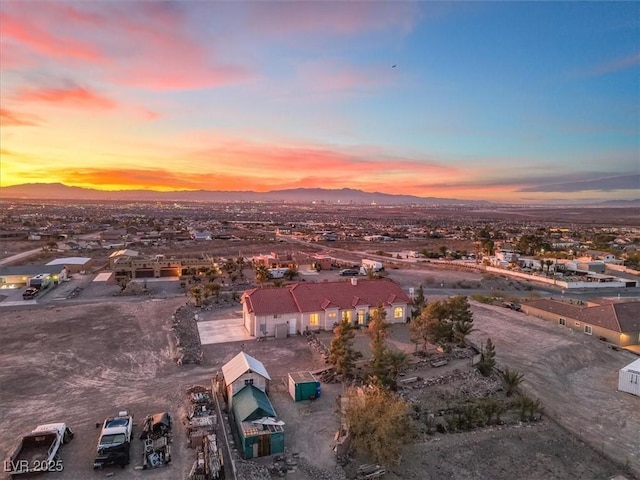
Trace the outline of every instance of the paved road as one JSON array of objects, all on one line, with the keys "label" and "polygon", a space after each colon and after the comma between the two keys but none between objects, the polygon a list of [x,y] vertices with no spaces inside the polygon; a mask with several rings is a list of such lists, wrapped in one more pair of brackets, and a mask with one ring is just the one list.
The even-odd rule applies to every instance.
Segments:
[{"label": "paved road", "polygon": [[10,265],[11,264],[16,263],[20,261],[37,255],[42,252],[42,247],[34,249],[10,256],[0,260],[0,266]]}]

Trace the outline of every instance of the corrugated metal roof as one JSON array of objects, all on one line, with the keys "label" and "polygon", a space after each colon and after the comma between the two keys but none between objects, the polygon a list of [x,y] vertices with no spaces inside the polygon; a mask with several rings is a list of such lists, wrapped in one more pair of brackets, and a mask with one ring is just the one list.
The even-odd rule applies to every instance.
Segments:
[{"label": "corrugated metal roof", "polygon": [[232,405],[236,419],[241,422],[252,420],[264,417],[276,417],[275,411],[270,401],[267,396],[263,391],[252,385],[247,385],[234,395]]},{"label": "corrugated metal roof", "polygon": [[244,352],[240,352],[222,367],[222,371],[224,379],[227,385],[232,383],[242,375],[248,371],[254,372],[270,380],[270,377],[266,369],[262,363]]}]

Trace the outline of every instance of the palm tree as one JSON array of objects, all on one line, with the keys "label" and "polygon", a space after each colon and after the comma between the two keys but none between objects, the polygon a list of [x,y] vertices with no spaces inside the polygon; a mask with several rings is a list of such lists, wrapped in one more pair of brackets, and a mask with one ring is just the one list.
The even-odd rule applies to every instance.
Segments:
[{"label": "palm tree", "polygon": [[260,285],[260,287],[263,287],[264,282],[268,281],[271,277],[271,275],[268,268],[264,265],[260,265],[255,268],[256,281],[257,280]]},{"label": "palm tree", "polygon": [[284,273],[284,278],[287,280],[292,281],[298,274],[297,267],[295,266],[290,266]]},{"label": "palm tree", "polygon": [[534,399],[526,395],[521,395],[517,400],[517,404],[520,410],[520,417],[521,421],[535,421],[541,417],[536,417],[536,414],[541,414],[543,410],[539,399]]},{"label": "palm tree", "polygon": [[507,367],[500,373],[503,380],[507,389],[506,394],[507,396],[511,396],[515,392],[517,391],[518,386],[522,383],[524,375],[521,373],[516,371],[512,371]]},{"label": "palm tree", "polygon": [[200,306],[202,301],[203,295],[203,287],[200,285],[196,285],[190,288],[189,292],[190,294],[193,299],[196,306]]},{"label": "palm tree", "polygon": [[454,336],[457,340],[460,346],[465,346],[465,340],[467,336],[471,333],[476,330],[473,325],[473,322],[467,322],[461,321],[463,322],[456,322],[454,325]]}]

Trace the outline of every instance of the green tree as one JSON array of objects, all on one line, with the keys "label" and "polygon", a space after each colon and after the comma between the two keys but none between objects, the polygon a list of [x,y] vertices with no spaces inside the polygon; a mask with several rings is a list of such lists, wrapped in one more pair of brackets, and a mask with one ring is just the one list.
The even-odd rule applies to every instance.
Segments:
[{"label": "green tree", "polygon": [[495,348],[491,339],[492,338],[488,338],[485,347],[482,349],[480,362],[479,362],[477,367],[483,376],[487,377],[491,375],[494,369],[496,364],[495,357]]},{"label": "green tree", "polygon": [[329,362],[335,366],[337,373],[347,376],[351,376],[354,367],[354,363],[357,356],[353,347],[353,343],[355,335],[353,327],[351,323],[345,315],[337,326],[333,329],[334,336],[330,344],[329,351]]},{"label": "green tree", "polygon": [[413,430],[409,415],[410,407],[405,401],[392,392],[377,386],[368,386],[363,388],[350,388],[346,393],[347,402],[344,412],[354,446],[359,452],[371,456],[375,462],[385,465],[391,465],[399,459],[404,445],[409,442],[413,434]]},{"label": "green tree", "polygon": [[452,340],[455,340],[459,345],[464,346],[466,337],[473,331],[475,330],[473,324],[473,316],[467,296],[461,295],[457,295],[446,300],[446,307],[448,310],[448,319],[452,325]]},{"label": "green tree", "polygon": [[386,341],[389,326],[385,321],[386,315],[386,311],[382,305],[378,305],[373,311],[367,328],[367,332],[371,339],[370,343],[372,358],[369,365],[370,369],[370,376],[376,378],[385,386],[391,386],[392,382],[389,369]]},{"label": "green tree", "polygon": [[449,318],[449,308],[446,301],[436,301],[427,305],[423,310],[420,315],[411,321],[410,326],[410,330],[414,341],[421,341],[425,350],[427,342],[436,343],[444,341],[450,341],[453,337],[453,325]]},{"label": "green tree", "polygon": [[412,301],[412,305],[413,307],[411,315],[412,318],[416,318],[420,314],[424,308],[426,306],[427,302],[424,295],[424,290],[422,284],[415,290],[415,295]]}]

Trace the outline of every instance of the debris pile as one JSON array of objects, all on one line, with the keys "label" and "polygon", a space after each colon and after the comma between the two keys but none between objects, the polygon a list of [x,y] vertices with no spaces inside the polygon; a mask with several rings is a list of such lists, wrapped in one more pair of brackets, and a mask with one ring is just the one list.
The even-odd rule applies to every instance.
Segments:
[{"label": "debris pile", "polygon": [[185,423],[187,426],[188,448],[196,448],[202,445],[203,438],[207,435],[215,432],[217,421],[217,416],[215,410],[215,406],[211,391],[199,385],[188,387],[187,392],[189,399],[189,403]]},{"label": "debris pile", "polygon": [[210,389],[197,385],[193,385],[186,390],[189,401],[185,422],[187,429],[188,447],[196,449],[196,458],[188,476],[188,480],[216,480],[225,478],[223,454],[216,435],[217,419],[214,398]]},{"label": "debris pile", "polygon": [[171,440],[172,420],[168,411],[146,416],[142,424],[143,430],[139,438],[144,441],[143,456],[143,469],[149,469],[161,467],[168,465],[171,460]]},{"label": "debris pile", "polygon": [[187,306],[183,306],[177,310],[173,316],[173,328],[176,339],[176,348],[175,361],[180,365],[187,363],[201,364],[203,358],[203,354],[196,322],[194,308]]},{"label": "debris pile", "polygon": [[202,445],[196,448],[196,459],[188,475],[188,480],[216,480],[225,478],[223,456],[218,444],[216,435],[212,433],[202,437]]}]

